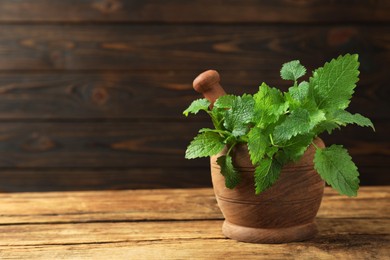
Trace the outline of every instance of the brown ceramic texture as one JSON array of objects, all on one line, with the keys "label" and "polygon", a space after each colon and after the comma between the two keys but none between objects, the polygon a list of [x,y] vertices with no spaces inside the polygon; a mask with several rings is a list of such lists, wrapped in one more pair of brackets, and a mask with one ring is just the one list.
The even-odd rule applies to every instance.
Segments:
[{"label": "brown ceramic texture", "polygon": [[[218,155],[211,157],[211,172],[214,189],[218,204],[226,220],[223,229],[225,235],[231,238],[247,242],[279,243],[303,240],[313,237],[317,232],[314,220],[320,205],[324,188],[324,182],[313,168],[313,161],[315,149],[311,144],[300,161],[294,163],[290,163],[284,166],[278,180],[272,187],[258,195],[255,194],[254,173],[254,168],[250,161],[247,145],[239,145],[233,151],[233,163],[242,176],[241,183],[234,189],[225,188],[225,180],[220,172],[220,168],[216,161],[219,156],[226,153],[226,149]],[[314,143],[319,147],[324,147],[322,140],[317,138]]]}]

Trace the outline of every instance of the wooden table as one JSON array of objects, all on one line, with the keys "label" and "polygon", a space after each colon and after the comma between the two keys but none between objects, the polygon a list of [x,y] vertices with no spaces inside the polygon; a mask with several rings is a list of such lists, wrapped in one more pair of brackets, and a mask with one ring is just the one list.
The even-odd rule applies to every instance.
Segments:
[{"label": "wooden table", "polygon": [[359,196],[353,199],[338,195],[333,191],[327,188],[317,221],[320,232],[316,238],[310,241],[287,244],[268,245],[243,243],[224,238],[221,232],[222,218],[211,189],[180,189],[68,192],[12,193],[0,195],[0,259],[60,259],[64,258],[113,259],[301,259],[390,259],[390,222],[389,187],[364,187],[360,189]]}]

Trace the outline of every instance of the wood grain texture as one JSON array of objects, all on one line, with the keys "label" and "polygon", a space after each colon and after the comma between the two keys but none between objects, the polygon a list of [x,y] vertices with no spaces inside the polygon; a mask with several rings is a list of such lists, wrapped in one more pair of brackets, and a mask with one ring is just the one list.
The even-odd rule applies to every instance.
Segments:
[{"label": "wood grain texture", "polygon": [[199,0],[188,2],[177,0],[165,0],[164,2],[156,0],[134,0],[130,1],[118,0],[88,0],[80,1],[74,0],[60,1],[40,0],[24,0],[20,1],[4,0],[0,2],[0,22],[123,22],[167,22],[171,23],[200,22],[227,23],[236,22],[243,23],[265,23],[270,22],[274,23],[293,22],[307,23],[320,22],[389,22],[388,14],[390,7],[389,3],[384,0],[356,1],[343,1],[319,0],[299,1],[277,0],[257,1],[253,0],[231,1],[215,1]]},{"label": "wood grain texture", "polygon": [[[211,187],[211,183],[210,170],[206,161],[202,160],[204,165],[197,167],[178,167],[171,168],[167,167],[153,168],[91,168],[39,168],[27,169],[19,168],[13,169],[5,168],[1,169],[0,174],[1,181],[0,188],[0,192],[21,192],[44,191],[69,191],[92,190],[112,190],[135,189],[180,188],[190,188]],[[388,166],[377,167],[373,166],[361,166],[359,161],[360,181],[361,185],[376,185],[390,182],[388,175]]]},{"label": "wood grain texture", "polygon": [[[107,243],[152,242],[158,236],[160,241],[215,239],[225,240],[225,237],[221,234],[220,229],[222,224],[221,220],[206,220],[178,221],[135,222],[103,223],[73,223],[67,224],[45,223],[36,225],[32,228],[30,224],[12,225],[4,225],[0,226],[1,235],[0,248],[4,249],[7,247],[31,247],[43,245],[56,246],[54,245],[100,244]],[[378,219],[373,227],[368,226],[373,223],[373,219],[353,219],[349,220],[326,218],[318,218],[317,222],[321,229],[323,239],[327,235],[339,232],[343,232],[347,233],[351,236],[361,234],[383,236],[384,239],[389,240],[389,219]]]},{"label": "wood grain texture", "polygon": [[21,246],[9,246],[1,251],[0,256],[7,259],[19,259],[23,258],[36,259],[47,259],[52,257],[62,259],[106,259],[114,257],[117,259],[125,259],[142,257],[146,259],[188,259],[196,256],[200,259],[236,259],[240,258],[249,259],[268,259],[271,257],[276,260],[292,260],[297,258],[307,260],[315,258],[322,259],[377,259],[386,258],[389,254],[389,235],[381,235],[363,234],[351,235],[347,234],[340,236],[341,235],[327,234],[307,243],[294,243],[282,245],[265,245],[238,243],[222,238],[196,239],[182,239],[162,240],[158,238],[154,241],[128,242],[112,242],[108,241],[100,243],[83,244],[55,245]]},{"label": "wood grain texture", "polygon": [[229,94],[255,93],[262,80],[285,91],[290,83],[280,80],[278,72],[282,63],[299,58],[309,71],[338,55],[349,52],[359,53],[361,65],[360,83],[349,111],[360,113],[373,119],[377,132],[373,133],[367,129],[352,127],[323,138],[327,144],[343,144],[349,149],[361,173],[361,185],[390,183],[388,156],[390,144],[387,135],[389,131],[389,83],[388,65],[390,58],[390,3],[384,0],[354,1],[313,0],[295,1],[286,0],[196,1],[165,0],[81,0],[56,1],[42,0],[2,0],[0,4],[0,166],[1,190],[6,191],[148,188],[210,186],[210,178],[207,160],[184,161],[183,155],[186,146],[199,128],[207,126],[209,119],[205,115],[185,120],[181,113],[192,100],[200,96],[192,90],[191,84],[196,75],[207,69],[216,69],[221,72],[222,84]]},{"label": "wood grain texture", "polygon": [[[222,220],[223,217],[217,205],[214,193],[211,188],[203,188],[199,189],[166,189],[144,190],[104,191],[39,192],[11,193],[0,193],[1,202],[0,207],[0,223],[4,224],[53,223],[72,223],[138,221],[157,220],[190,220],[215,219]],[[358,197],[352,198],[340,195],[329,187],[325,188],[324,198],[317,216],[321,218],[358,219],[389,218],[390,210],[388,206],[389,192],[389,187],[376,186],[378,187],[361,187],[358,193]]]},{"label": "wood grain texture", "polygon": [[[185,160],[184,155],[185,149],[200,128],[207,127],[212,123],[189,121],[178,122],[96,122],[92,121],[80,122],[35,122],[21,123],[13,122],[0,124],[0,167],[13,167],[22,168],[37,167],[41,168],[60,167],[75,168],[122,167],[181,167],[208,166],[207,159]],[[359,166],[388,167],[389,163],[386,159],[389,154],[389,143],[384,141],[388,133],[383,131],[389,123],[382,122],[377,124],[378,130],[377,135],[367,128],[349,127],[324,140],[326,144],[343,144],[346,148],[350,148],[351,155]],[[352,137],[348,138],[350,133],[354,133]]]},{"label": "wood grain texture", "polygon": [[43,191],[108,190],[140,189],[173,188],[190,188],[211,187],[211,180],[209,168],[206,161],[204,167],[163,167],[155,168],[151,167],[135,168],[93,168],[89,169],[81,168],[60,168],[54,169],[50,168],[24,169],[0,169],[0,192],[20,192]]},{"label": "wood grain texture", "polygon": [[[178,189],[134,190],[112,191],[62,192],[30,193],[0,193],[0,197],[3,203],[0,204],[1,213],[0,218],[0,223],[5,224],[38,223],[45,223],[56,222],[60,223],[93,222],[136,221],[159,220],[184,220],[221,219],[222,216],[217,206],[213,192],[210,188],[204,189]],[[21,211],[20,204],[23,204],[24,211]]]},{"label": "wood grain texture", "polygon": [[333,26],[327,25],[303,27],[298,25],[284,26],[237,25],[225,26],[212,25],[208,26],[190,25],[186,26],[168,25],[74,25],[0,25],[0,70],[148,70],[190,70],[198,73],[206,69],[227,70],[259,70],[267,67],[269,71],[278,72],[282,63],[299,58],[309,69],[317,67],[338,55],[349,52],[361,54],[362,71],[379,71],[387,69],[385,60],[390,60],[389,27],[385,25],[369,26]]},{"label": "wood grain texture", "polygon": [[[181,113],[193,100],[201,96],[192,89],[191,83],[196,76],[197,71],[188,71],[175,70],[171,71],[131,71],[121,72],[113,71],[91,72],[0,72],[0,119],[11,120],[19,120],[42,119],[48,120],[109,119],[165,119],[184,118]],[[363,114],[373,119],[380,118],[389,118],[390,104],[388,100],[390,93],[387,85],[388,73],[384,70],[376,72],[362,71],[349,111]],[[254,93],[258,90],[258,86],[264,81],[271,86],[275,86],[286,91],[291,82],[281,80],[277,70],[270,72],[265,68],[258,70],[220,71],[223,86],[228,92],[233,94]],[[207,116],[200,113],[195,117],[203,120],[208,120]]]},{"label": "wood grain texture", "polygon": [[43,122],[17,123],[2,123],[0,129],[0,135],[2,139],[0,146],[0,167],[39,167],[43,168],[58,167],[72,168],[76,167],[109,167],[113,168],[128,167],[191,167],[199,165],[200,160],[184,160],[184,154],[185,148],[203,123],[189,122],[184,123],[172,122],[103,122],[65,122],[47,123]]},{"label": "wood grain texture", "polygon": [[172,259],[194,258],[233,259],[241,258],[250,259],[266,258],[270,259],[385,259],[389,254],[390,234],[390,212],[387,204],[390,194],[389,187],[362,187],[358,198],[348,198],[337,195],[333,190],[326,188],[323,202],[316,221],[320,232],[315,239],[302,243],[294,243],[275,245],[268,245],[240,243],[225,238],[220,231],[222,216],[217,206],[211,189],[195,189],[81,192],[25,193],[0,194],[0,198],[5,204],[0,204],[0,256],[5,259],[39,259],[58,258],[105,259],[114,257],[118,259],[140,258],[153,259],[157,258]]}]

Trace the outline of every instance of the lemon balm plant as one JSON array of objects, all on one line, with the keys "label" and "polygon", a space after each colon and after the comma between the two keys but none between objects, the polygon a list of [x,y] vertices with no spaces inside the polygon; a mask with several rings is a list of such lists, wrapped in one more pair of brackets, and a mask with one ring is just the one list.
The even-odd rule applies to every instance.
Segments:
[{"label": "lemon balm plant", "polygon": [[330,133],[334,130],[351,123],[375,128],[369,119],[359,114],[352,114],[346,111],[358,80],[359,72],[358,55],[346,54],[330,61],[313,72],[309,80],[299,82],[299,78],[305,75],[306,69],[296,60],[284,64],[280,72],[282,79],[291,81],[292,85],[287,92],[283,92],[262,82],[258,92],[253,95],[245,94],[241,96],[229,95],[223,95],[216,100],[212,107],[210,101],[206,99],[197,99],[182,113],[186,116],[204,111],[210,116],[215,129],[206,128],[200,129],[199,133],[190,144],[186,151],[185,157],[189,159],[218,155],[226,146],[227,152],[217,158],[227,188],[233,189],[241,182],[240,172],[235,168],[232,157],[232,150],[239,144],[246,144],[248,148],[251,162],[255,168],[254,173],[255,193],[259,194],[270,188],[278,179],[284,165],[290,162],[295,162],[299,160],[311,144],[315,145],[314,166],[320,177],[340,193],[349,196],[356,196],[359,185],[358,171],[347,151],[342,145],[332,145],[328,147],[317,147],[313,141],[317,136],[326,131]]}]

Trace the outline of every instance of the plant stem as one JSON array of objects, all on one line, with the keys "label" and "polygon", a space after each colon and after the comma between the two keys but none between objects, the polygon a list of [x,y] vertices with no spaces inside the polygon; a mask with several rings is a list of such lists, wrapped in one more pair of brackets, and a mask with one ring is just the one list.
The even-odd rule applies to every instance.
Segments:
[{"label": "plant stem", "polygon": [[270,134],[269,133],[269,137],[272,145],[275,146],[274,142],[273,141],[272,135]]},{"label": "plant stem", "polygon": [[321,148],[318,148],[314,142],[313,141],[311,142],[312,144],[317,150]]},{"label": "plant stem", "polygon": [[230,155],[230,152],[237,143],[236,142],[232,144],[229,149],[227,153],[227,155]]},{"label": "plant stem", "polygon": [[219,124],[217,120],[214,115],[213,115],[211,111],[207,110],[205,110],[208,115],[210,116],[214,126],[216,129],[219,129]]},{"label": "plant stem", "polygon": [[216,133],[229,135],[230,133],[227,131],[216,129],[210,129],[212,130],[207,130],[211,132],[216,132]]}]

